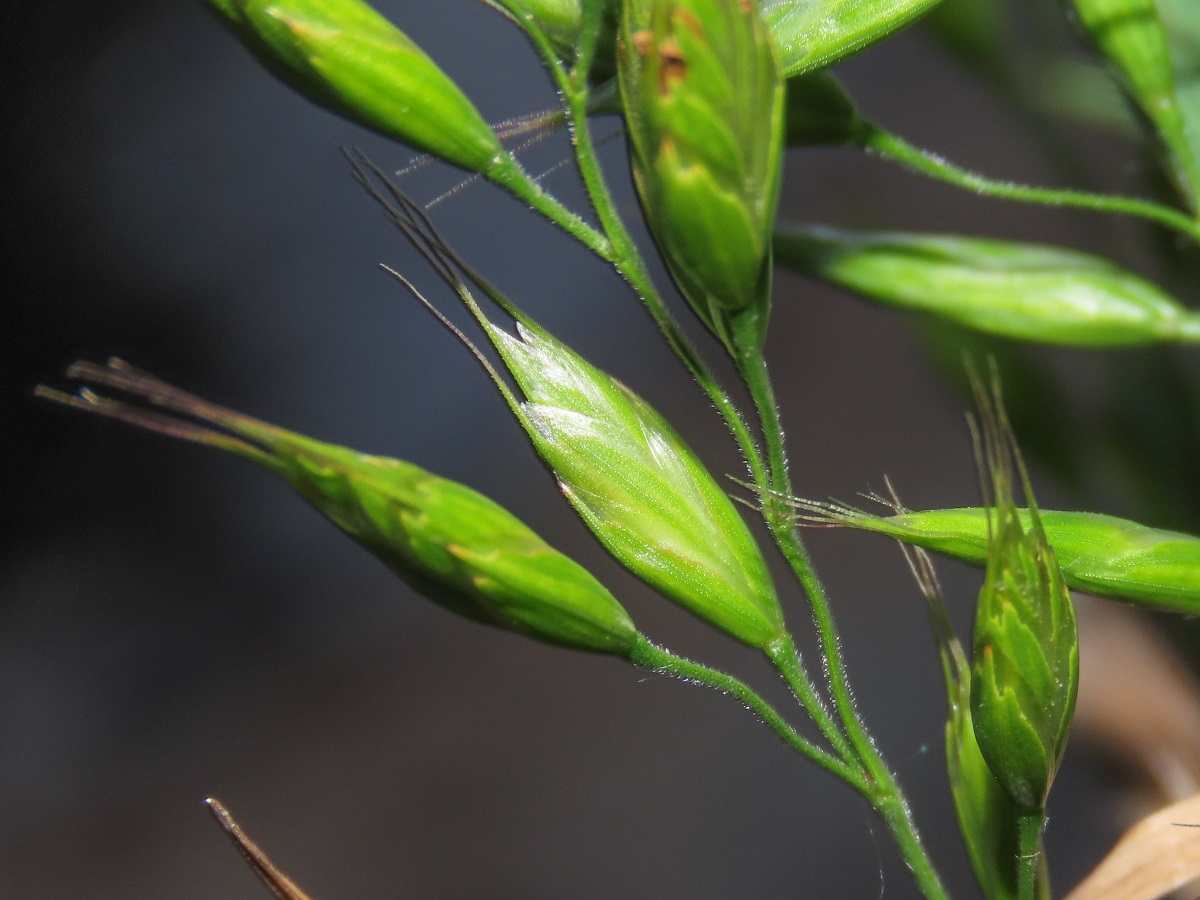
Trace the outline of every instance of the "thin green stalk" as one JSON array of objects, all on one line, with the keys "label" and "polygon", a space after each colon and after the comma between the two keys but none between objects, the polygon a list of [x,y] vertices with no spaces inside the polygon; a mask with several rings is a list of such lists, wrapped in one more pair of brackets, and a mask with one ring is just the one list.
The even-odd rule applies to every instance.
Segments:
[{"label": "thin green stalk", "polygon": [[800,653],[790,634],[786,634],[767,647],[766,654],[786,682],[800,704],[810,715],[821,732],[844,760],[856,764],[858,755],[829,711],[823,698],[803,666]]},{"label": "thin green stalk", "polygon": [[985,196],[1058,207],[1076,208],[1113,214],[1134,216],[1168,227],[1200,243],[1200,223],[1183,213],[1153,202],[1132,198],[1059,189],[1038,188],[992,179],[960,167],[935,154],[909,143],[902,138],[864,120],[855,139],[863,148],[899,162],[922,174]]},{"label": "thin green stalk", "polygon": [[487,175],[491,180],[504,188],[561,228],[603,259],[612,262],[613,247],[604,234],[586,222],[543,188],[512,156],[505,155]]},{"label": "thin green stalk", "polygon": [[793,517],[785,502],[793,493],[787,466],[785,445],[773,388],[762,353],[756,350],[741,355],[736,362],[760,417],[760,426],[768,452],[769,485],[761,497],[764,518],[781,551],[808,595],[816,626],[826,658],[830,688],[837,709],[849,736],[859,755],[868,756],[872,743],[857,713],[846,675],[836,626],[827,596],[795,527]]},{"label": "thin green stalk", "polygon": [[749,686],[735,677],[703,665],[690,661],[652,643],[643,637],[634,648],[630,658],[636,665],[686,681],[704,685],[735,698],[792,749],[868,796],[870,788],[864,775],[858,768],[826,752],[801,735],[779,715],[777,711]]},{"label": "thin green stalk", "polygon": [[1031,813],[1023,813],[1018,820],[1018,900],[1037,900],[1037,885],[1038,875],[1041,868],[1041,839],[1045,823],[1044,810],[1037,810]]},{"label": "thin green stalk", "polygon": [[915,879],[928,898],[948,897],[925,849],[900,786],[887,766],[859,714],[847,679],[838,633],[828,598],[783,501],[792,494],[787,466],[784,436],[764,356],[756,349],[740,355],[736,362],[760,416],[760,426],[768,452],[770,487],[762,496],[764,517],[779,547],[807,594],[826,662],[830,692],[855,753],[868,775],[868,787],[863,793],[882,817]]}]

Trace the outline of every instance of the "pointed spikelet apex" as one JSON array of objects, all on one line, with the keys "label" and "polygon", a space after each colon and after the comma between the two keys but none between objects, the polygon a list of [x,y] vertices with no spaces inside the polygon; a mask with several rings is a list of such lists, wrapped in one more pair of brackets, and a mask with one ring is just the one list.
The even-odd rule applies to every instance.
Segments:
[{"label": "pointed spikelet apex", "polygon": [[[1001,404],[998,382],[994,380],[990,396],[976,380],[976,397],[983,428],[977,440],[985,499],[990,500],[990,535],[985,581],[977,603],[974,637],[971,706],[974,729],[982,755],[1010,798],[1022,812],[1042,810],[1064,751],[1074,709],[1078,678],[1078,638],[1072,601],[1034,503],[1030,484]],[[1019,475],[1029,509],[1028,522],[1023,522],[1013,499],[1015,473]]]},{"label": "pointed spikelet apex", "polygon": [[208,5],[265,67],[312,101],[373,130],[471,171],[487,174],[511,162],[495,134],[465,94],[415,43],[362,0],[208,0]]},{"label": "pointed spikelet apex", "polygon": [[[459,257],[438,234],[421,208],[360,156],[354,162],[360,182],[384,208],[388,216],[453,289],[487,335],[519,390],[514,391],[479,351],[398,273],[393,273],[476,353],[566,496],[594,535],[626,569],[693,613],[749,645],[764,649],[785,635],[782,613],[763,554],[733,503],[693,451],[657,411],[617,380],[588,362],[532,320]],[[517,323],[515,335],[498,326],[483,312],[467,284],[468,278]]]}]

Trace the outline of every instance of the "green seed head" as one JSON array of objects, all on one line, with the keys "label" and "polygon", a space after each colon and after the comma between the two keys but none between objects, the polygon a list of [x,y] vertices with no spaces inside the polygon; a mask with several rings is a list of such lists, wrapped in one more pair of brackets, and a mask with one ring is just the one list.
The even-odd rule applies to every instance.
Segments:
[{"label": "green seed head", "polygon": [[966,654],[954,630],[932,560],[922,548],[900,545],[923,596],[942,666],[947,695],[947,715],[945,734],[948,776],[961,833],[979,883],[988,900],[1014,900],[1017,896],[1018,811],[993,774],[979,748],[971,717],[971,668]]},{"label": "green seed head", "polygon": [[[627,569],[695,614],[747,644],[764,649],[784,634],[781,609],[762,553],[727,494],[665,420],[641,398],[546,332],[465,262],[440,237],[420,208],[377,170],[360,162],[356,170],[362,183],[385,208],[388,215],[456,293],[486,333],[518,387],[519,397],[477,349],[471,348],[492,377],[565,494],[593,533]],[[495,325],[481,309],[465,279],[469,279],[518,323],[515,336]],[[398,276],[419,299],[416,289],[403,276]],[[461,339],[463,334],[433,310]]]},{"label": "green seed head", "polygon": [[361,0],[208,0],[228,26],[271,71],[313,101],[367,127],[469,170],[486,173],[504,157],[504,150],[485,120],[452,80],[412,41]]},{"label": "green seed head", "polygon": [[[1039,511],[1038,517],[1058,561],[1068,588],[1154,610],[1200,615],[1200,538],[1179,532],[1153,528],[1115,516],[1071,511]],[[841,505],[797,500],[802,520],[866,529],[979,566],[988,560],[989,510],[980,507],[918,511],[900,510],[895,515],[879,516]],[[1017,512],[1025,528],[1032,527],[1029,511],[1022,509]]]},{"label": "green seed head", "polygon": [[[1064,750],[1074,709],[1078,677],[1078,644],[1072,600],[1036,511],[1015,444],[996,395],[992,402],[978,389],[977,394],[984,425],[982,465],[986,471],[992,503],[986,576],[976,610],[972,667],[971,714],[980,751],[1010,800],[1022,811],[1042,810]],[[1021,472],[1030,511],[1028,526],[1022,521],[1012,497],[1014,466]]]},{"label": "green seed head", "polygon": [[1185,202],[1194,213],[1200,213],[1200,135],[1195,131],[1200,125],[1200,101],[1194,88],[1183,85],[1184,80],[1195,78],[1190,72],[1173,64],[1172,49],[1155,0],[1070,0],[1080,28],[1108,64],[1129,98],[1150,124],[1169,169]]},{"label": "green seed head", "polygon": [[775,214],[781,177],[785,90],[770,36],[752,0],[633,0],[625,4],[619,40],[619,75],[632,152],[635,179],[653,235],[683,294],[706,325],[729,346],[764,340],[770,300],[770,230]]},{"label": "green seed head", "polygon": [[978,881],[987,898],[1014,900],[1018,895],[1016,858],[1018,853],[1018,824],[1020,812],[989,767],[979,747],[970,710],[970,677],[958,685],[958,695],[946,725],[947,769],[960,830]]},{"label": "green seed head", "polygon": [[[933,562],[924,549],[901,544],[901,549],[926,603],[927,612],[942,666],[947,696],[945,743],[948,776],[961,833],[980,887],[988,900],[1015,900],[1019,895],[1017,855],[1020,851],[1019,828],[1021,813],[992,772],[979,747],[971,711],[972,679],[971,665],[953,627]],[[1036,900],[1050,900],[1048,875],[1043,864],[1037,875]],[[893,491],[893,502],[899,506]]]},{"label": "green seed head", "polygon": [[489,324],[488,333],[525,397],[518,414],[542,458],[554,472],[564,493],[596,536],[625,567],[670,598],[746,644],[764,648],[783,633],[782,614],[764,558],[739,513],[697,457],[654,408],[617,381],[591,365],[546,332],[526,320],[515,337]]},{"label": "green seed head", "polygon": [[1136,346],[1165,341],[1200,342],[1200,316],[1151,283],[1102,258],[1061,248],[958,236],[842,230],[819,226],[789,226],[775,231],[775,254],[782,264],[898,308],[940,316],[976,330],[1011,338],[1082,347]]},{"label": "green seed head", "polygon": [[249,459],[280,475],[330,520],[385,563],[411,587],[461,615],[562,646],[627,656],[640,636],[624,609],[589,572],[550,546],[511,513],[478,492],[403,461],[361,454],[346,448],[319,442],[207,403],[114,360],[106,367],[77,363],[68,374],[134,394],[187,419],[166,416],[86,392],[74,397],[43,389],[42,395],[175,436],[219,447]]}]

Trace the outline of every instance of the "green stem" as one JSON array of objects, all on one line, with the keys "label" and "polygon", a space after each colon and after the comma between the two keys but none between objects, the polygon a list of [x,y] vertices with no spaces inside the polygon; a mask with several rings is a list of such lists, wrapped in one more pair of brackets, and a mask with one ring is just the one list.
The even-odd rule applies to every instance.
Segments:
[{"label": "green stem", "polygon": [[785,634],[766,648],[766,655],[780,673],[797,699],[829,742],[845,761],[856,763],[857,755],[828,709],[823,698],[805,669],[798,649],[789,633]]},{"label": "green stem", "polygon": [[831,755],[801,735],[780,716],[778,712],[750,687],[735,677],[676,655],[642,637],[631,653],[631,661],[642,667],[683,680],[704,685],[735,698],[794,751],[815,763],[867,796],[870,788],[862,772],[856,767]]},{"label": "green stem", "polygon": [[1033,812],[1021,814],[1018,820],[1018,900],[1037,900],[1037,886],[1042,851],[1041,840],[1045,822],[1044,810],[1039,809]]},{"label": "green stem", "polygon": [[858,754],[862,755],[873,745],[856,709],[846,675],[836,626],[827,596],[795,527],[792,515],[786,501],[793,493],[788,471],[783,433],[774,393],[763,354],[755,348],[739,355],[736,363],[760,417],[760,426],[768,453],[769,482],[761,497],[764,518],[777,544],[808,596],[827,665],[830,690],[846,731]]},{"label": "green stem", "polygon": [[960,167],[935,154],[916,146],[870,122],[863,120],[855,139],[863,148],[899,162],[922,174],[982,195],[1003,199],[1060,207],[1076,208],[1121,215],[1128,215],[1148,220],[1180,232],[1196,242],[1200,242],[1200,223],[1183,213],[1153,202],[1133,198],[1096,194],[1072,190],[1038,188],[992,179]]},{"label": "green stem", "polygon": [[925,849],[900,786],[887,766],[859,714],[847,679],[838,633],[826,592],[817,575],[784,501],[793,494],[786,460],[784,435],[764,356],[759,348],[752,346],[735,359],[760,418],[760,426],[767,449],[770,479],[769,490],[761,491],[764,517],[781,551],[806,592],[825,658],[830,692],[854,752],[868,776],[867,788],[863,792],[882,817],[919,886],[927,897],[940,898],[948,896]]},{"label": "green stem", "polygon": [[540,185],[511,155],[505,154],[487,173],[488,178],[526,203],[603,259],[612,262],[613,248],[606,236],[564,205]]}]

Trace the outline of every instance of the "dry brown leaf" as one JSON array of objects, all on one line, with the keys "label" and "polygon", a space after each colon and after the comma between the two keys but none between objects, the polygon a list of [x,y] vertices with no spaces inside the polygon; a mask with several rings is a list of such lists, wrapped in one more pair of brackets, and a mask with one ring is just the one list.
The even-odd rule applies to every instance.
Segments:
[{"label": "dry brown leaf", "polygon": [[1188,797],[1200,790],[1200,686],[1173,648],[1135,611],[1110,603],[1089,602],[1077,597],[1080,615],[1080,683],[1073,737],[1095,743],[1153,785],[1158,795],[1151,808]]},{"label": "dry brown leaf", "polygon": [[1128,830],[1096,869],[1068,896],[1065,900],[1156,900],[1200,876],[1200,793],[1150,815]]}]

